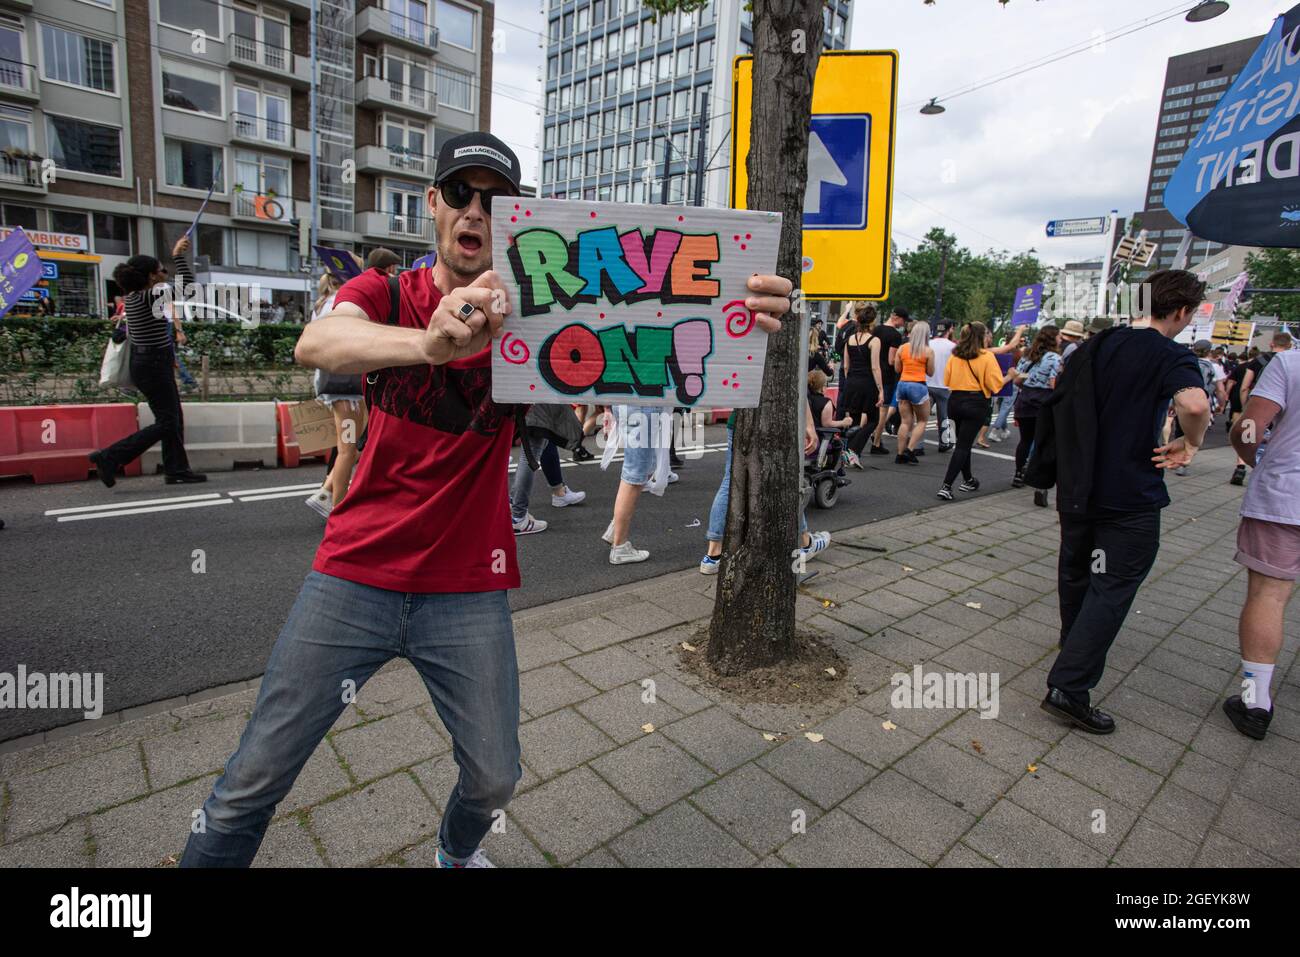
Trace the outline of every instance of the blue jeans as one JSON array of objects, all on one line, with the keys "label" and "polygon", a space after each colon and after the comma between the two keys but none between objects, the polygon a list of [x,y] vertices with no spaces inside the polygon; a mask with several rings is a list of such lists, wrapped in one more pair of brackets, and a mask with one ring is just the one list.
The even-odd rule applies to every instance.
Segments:
[{"label": "blue jeans", "polygon": [[175,338],[175,327],[169,322],[167,327],[178,372],[183,384],[187,387],[193,387],[197,385],[196,381],[188,370],[184,362],[176,345]]},{"label": "blue jeans", "polygon": [[438,714],[453,738],[453,756],[460,770],[439,829],[439,844],[446,855],[459,860],[471,856],[492,824],[494,811],[505,807],[521,774],[518,736],[519,690],[513,630],[505,591],[456,594],[405,594],[362,585],[313,571],[309,574],[272,651],[253,713],[236,750],[204,805],[206,831],[190,835],[180,867],[246,867],[253,861],[275,809],[346,704],[347,691],[359,689],[382,665],[397,656],[410,660],[423,679]]},{"label": "blue jeans", "polygon": [[[719,542],[723,540],[729,501],[734,430],[727,428],[727,448],[722,479],[710,509],[708,529],[706,533],[706,540]],[[800,535],[807,531],[806,510],[800,509]]]},{"label": "blue jeans", "polygon": [[1000,430],[1006,429],[1008,421],[1014,405],[1015,396],[1019,388],[1013,388],[1012,395],[1000,397],[1000,407],[995,420],[993,427]]},{"label": "blue jeans", "polygon": [[[528,514],[535,474],[528,466],[527,456],[521,444],[518,460],[510,491],[510,504],[512,523],[518,523]],[[521,441],[528,441],[548,483],[552,488],[564,484],[558,452],[554,443],[546,438],[526,436]]]}]

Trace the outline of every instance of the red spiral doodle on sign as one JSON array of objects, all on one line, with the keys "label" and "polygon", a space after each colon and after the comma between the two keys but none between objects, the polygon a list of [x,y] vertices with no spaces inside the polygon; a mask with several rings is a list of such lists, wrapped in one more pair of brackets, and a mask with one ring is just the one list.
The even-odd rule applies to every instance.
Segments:
[{"label": "red spiral doodle on sign", "polygon": [[512,364],[524,364],[530,359],[530,352],[526,344],[519,338],[512,333],[507,332],[502,338],[499,350],[503,359]]},{"label": "red spiral doodle on sign", "polygon": [[734,300],[724,304],[725,331],[733,338],[742,338],[752,330],[755,320],[754,313],[746,307],[744,300]]}]

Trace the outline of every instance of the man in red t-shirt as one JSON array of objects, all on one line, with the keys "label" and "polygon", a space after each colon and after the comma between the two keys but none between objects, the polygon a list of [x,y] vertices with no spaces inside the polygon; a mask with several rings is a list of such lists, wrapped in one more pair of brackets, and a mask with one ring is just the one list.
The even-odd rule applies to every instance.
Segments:
[{"label": "man in red t-shirt", "polygon": [[[491,867],[478,846],[520,778],[518,733],[519,693],[515,647],[506,590],[520,585],[506,486],[513,431],[513,408],[492,401],[489,346],[511,309],[508,293],[491,267],[491,202],[495,195],[519,195],[519,160],[505,143],[488,133],[466,133],[444,143],[427,203],[436,229],[437,261],[431,269],[408,270],[399,275],[399,316],[392,321],[389,276],[371,269],[342,286],[331,314],[305,327],[295,354],[300,363],[334,373],[372,374],[367,439],[348,494],[332,512],[315,563],[272,651],[254,711],[237,750],[204,806],[204,830],[190,835],[181,866],[249,866],[277,805],[332,724],[368,678],[393,657],[408,657],[421,676],[452,742],[459,773],[439,829],[437,859],[442,867]],[[775,276],[754,276],[746,302],[764,331],[775,331],[789,307],[790,282]]]}]

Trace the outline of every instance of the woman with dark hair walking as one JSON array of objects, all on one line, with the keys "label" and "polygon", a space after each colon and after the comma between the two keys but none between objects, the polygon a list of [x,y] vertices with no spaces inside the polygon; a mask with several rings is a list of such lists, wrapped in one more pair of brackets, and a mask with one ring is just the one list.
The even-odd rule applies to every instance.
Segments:
[{"label": "woman with dark hair walking", "polygon": [[1003,379],[993,353],[984,348],[987,330],[982,322],[970,322],[963,327],[961,337],[945,369],[945,385],[950,389],[949,414],[956,426],[956,444],[948,465],[943,483],[937,494],[940,499],[953,500],[952,485],[959,471],[965,478],[959,489],[966,492],[978,491],[979,482],[973,475],[971,469],[972,446],[982,427],[987,423],[991,407],[990,396],[1002,388]]},{"label": "woman with dark hair walking", "polygon": [[[1055,326],[1046,325],[1036,334],[1029,352],[1010,372],[1008,378],[1020,386],[1015,403],[1015,420],[1020,433],[1020,439],[1015,452],[1015,474],[1011,485],[1016,488],[1023,487],[1025,466],[1034,442],[1037,420],[1042,404],[1051,395],[1062,362],[1058,353],[1058,331]],[[1036,501],[1045,504],[1045,493],[1036,493]]]},{"label": "woman with dark hair walking", "polygon": [[849,417],[858,430],[848,439],[846,453],[848,463],[859,469],[863,468],[860,457],[873,434],[880,415],[882,388],[879,356],[880,340],[871,334],[877,315],[874,305],[866,304],[858,310],[855,327],[844,343],[842,371],[843,376],[839,399],[839,417]]},{"label": "woman with dark hair walking", "polygon": [[[89,457],[105,487],[112,487],[120,470],[161,440],[164,477],[167,484],[204,482],[207,476],[190,469],[183,442],[183,421],[180,397],[173,372],[174,352],[169,332],[170,321],[164,308],[171,300],[167,270],[155,257],[137,254],[115,268],[113,278],[125,293],[125,311],[130,351],[130,371],[133,384],[143,393],[154,416],[155,422],[105,449],[91,453]],[[173,247],[172,254],[177,276],[186,287],[193,284],[195,279],[185,259],[191,241],[184,234]]]}]

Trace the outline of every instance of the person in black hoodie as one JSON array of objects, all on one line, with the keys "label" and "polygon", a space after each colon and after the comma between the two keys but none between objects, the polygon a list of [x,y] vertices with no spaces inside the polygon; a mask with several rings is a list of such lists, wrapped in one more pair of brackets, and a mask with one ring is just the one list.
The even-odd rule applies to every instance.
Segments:
[{"label": "person in black hoodie", "polygon": [[[1150,318],[1104,331],[1076,350],[1041,412],[1035,450],[1027,469],[1026,482],[1041,489],[1057,484],[1061,534],[1058,576],[1061,623],[1059,654],[1049,673],[1043,709],[1089,732],[1106,735],[1115,729],[1114,719],[1091,705],[1090,693],[1103,675],[1107,653],[1126,617],[1136,593],[1157,558],[1161,511],[1169,502],[1163,471],[1188,464],[1199,448],[1212,417],[1195,356],[1172,339],[1187,326],[1204,296],[1205,283],[1186,270],[1161,270],[1148,279]],[[1184,435],[1164,445],[1159,439],[1171,400]]]}]

